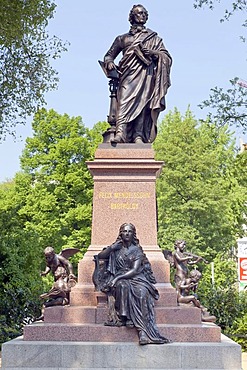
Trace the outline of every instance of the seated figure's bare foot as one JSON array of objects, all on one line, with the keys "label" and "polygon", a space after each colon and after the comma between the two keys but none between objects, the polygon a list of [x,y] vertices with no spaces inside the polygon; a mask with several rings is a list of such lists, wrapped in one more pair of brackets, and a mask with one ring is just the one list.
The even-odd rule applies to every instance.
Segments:
[{"label": "seated figure's bare foot", "polygon": [[125,325],[125,323],[124,323],[120,320],[116,321],[108,321],[103,324],[106,326],[113,326],[120,327]]},{"label": "seated figure's bare foot", "polygon": [[126,327],[133,328],[134,326],[134,324],[132,320],[126,320]]},{"label": "seated figure's bare foot", "polygon": [[213,322],[213,324],[216,320],[216,317],[215,316],[210,314],[207,310],[206,308],[202,307],[202,321],[205,322]]},{"label": "seated figure's bare foot", "polygon": [[45,315],[41,314],[42,315],[36,318],[34,318],[33,322],[34,320],[34,322],[39,321],[44,321],[44,316]]}]

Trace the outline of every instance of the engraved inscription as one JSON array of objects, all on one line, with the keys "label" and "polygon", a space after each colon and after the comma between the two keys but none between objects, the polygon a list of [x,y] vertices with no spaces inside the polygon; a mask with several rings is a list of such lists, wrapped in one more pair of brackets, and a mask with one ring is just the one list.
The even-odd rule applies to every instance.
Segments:
[{"label": "engraved inscription", "polygon": [[111,203],[110,206],[110,208],[114,210],[125,209],[134,209],[134,210],[138,209],[138,203]]},{"label": "engraved inscription", "polygon": [[135,210],[139,209],[139,203],[135,202],[135,200],[146,199],[151,197],[151,193],[149,192],[140,191],[134,192],[105,192],[103,191],[98,193],[98,198],[104,200],[110,200],[108,207],[113,210],[122,210],[124,209]]}]

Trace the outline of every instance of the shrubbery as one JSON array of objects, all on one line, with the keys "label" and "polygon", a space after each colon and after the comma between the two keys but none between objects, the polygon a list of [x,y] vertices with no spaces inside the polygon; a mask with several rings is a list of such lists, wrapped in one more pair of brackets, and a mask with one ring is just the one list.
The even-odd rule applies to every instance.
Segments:
[{"label": "shrubbery", "polygon": [[212,315],[216,316],[216,324],[220,326],[223,333],[242,346],[242,351],[247,350],[247,291],[238,292],[237,275],[236,261],[229,259],[229,256],[224,256],[220,254],[215,258],[215,281],[213,286],[210,280],[210,266],[207,266],[204,271],[203,279],[199,288],[199,297],[202,304],[209,310]]},{"label": "shrubbery", "polygon": [[31,322],[34,317],[38,317],[40,314],[41,303],[39,299],[34,297],[32,292],[27,288],[13,288],[9,286],[2,291],[1,290],[0,305],[0,343],[2,343],[12,339],[22,334],[22,330],[24,325]]}]

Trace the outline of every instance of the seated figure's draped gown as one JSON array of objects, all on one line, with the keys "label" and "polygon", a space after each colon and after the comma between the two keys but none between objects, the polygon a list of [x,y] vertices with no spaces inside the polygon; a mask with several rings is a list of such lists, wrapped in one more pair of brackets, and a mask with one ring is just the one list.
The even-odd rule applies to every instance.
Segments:
[{"label": "seated figure's draped gown", "polygon": [[140,266],[135,275],[130,278],[118,280],[114,287],[111,289],[116,301],[115,307],[119,317],[123,316],[132,321],[135,327],[139,330],[143,330],[149,338],[150,340],[155,342],[158,339],[163,339],[159,333],[155,323],[154,308],[154,298],[156,301],[159,297],[159,293],[152,283],[156,281],[152,273],[150,265],[141,247],[138,245],[131,244],[128,248],[123,247],[119,250],[111,252],[108,262],[108,270],[113,277],[121,275],[132,269],[135,261],[140,259],[141,263]]}]

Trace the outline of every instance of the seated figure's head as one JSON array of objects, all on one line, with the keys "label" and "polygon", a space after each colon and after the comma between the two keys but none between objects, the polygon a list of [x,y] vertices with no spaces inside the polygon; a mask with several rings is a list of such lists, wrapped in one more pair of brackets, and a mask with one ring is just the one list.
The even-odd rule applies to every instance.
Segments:
[{"label": "seated figure's head", "polygon": [[192,269],[189,275],[189,276],[191,280],[191,281],[196,283],[197,282],[201,279],[202,275],[200,271],[195,269],[193,271]]},{"label": "seated figure's head", "polygon": [[61,278],[65,278],[67,277],[67,273],[65,268],[62,266],[58,266],[55,272],[54,271],[54,275],[56,279]]},{"label": "seated figure's head", "polygon": [[120,240],[124,240],[126,236],[127,233],[131,239],[132,243],[136,245],[139,244],[139,241],[136,236],[136,230],[135,226],[131,223],[125,223],[121,225],[119,230],[119,234],[117,239]]}]

